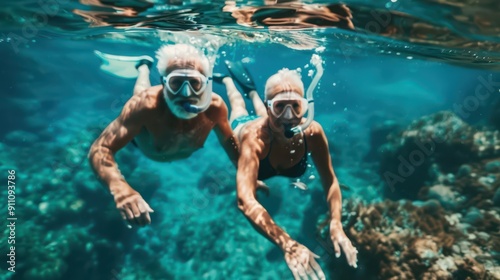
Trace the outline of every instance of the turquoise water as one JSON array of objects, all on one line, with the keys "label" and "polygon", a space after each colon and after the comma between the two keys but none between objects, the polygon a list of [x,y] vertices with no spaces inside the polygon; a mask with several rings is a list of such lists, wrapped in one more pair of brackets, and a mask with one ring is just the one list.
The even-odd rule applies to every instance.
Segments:
[{"label": "turquoise water", "polygon": [[[500,42],[500,3],[493,1],[344,1],[352,13],[352,29],[336,2],[312,1],[284,3],[203,1],[20,1],[3,3],[0,9],[1,96],[0,165],[4,183],[2,188],[5,222],[8,226],[8,185],[15,185],[15,231],[6,226],[0,242],[4,257],[2,279],[293,279],[280,250],[255,231],[236,206],[235,171],[212,133],[203,148],[187,159],[169,163],[154,163],[129,144],[115,157],[128,183],[138,190],[155,211],[151,226],[130,230],[125,227],[111,197],[94,177],[86,158],[90,145],[119,112],[132,93],[134,80],[114,77],[99,70],[100,63],[93,50],[122,55],[151,55],[163,44],[181,42],[213,42],[207,51],[215,61],[214,72],[225,72],[223,60],[244,60],[262,96],[266,79],[282,67],[301,68],[305,85],[310,84],[310,55],[317,54],[323,58],[325,71],[315,95],[317,120],[323,127],[328,138],[334,169],[342,185],[344,230],[359,252],[357,270],[348,266],[343,255],[337,259],[322,223],[328,210],[314,165],[299,179],[308,185],[308,190],[293,188],[285,177],[268,180],[272,195],[259,198],[275,221],[294,238],[320,256],[319,263],[328,279],[500,279],[500,142],[499,138]],[[227,100],[224,87],[214,83],[214,91]],[[151,72],[151,84],[159,84],[159,73]],[[14,264],[10,255],[15,244]],[[8,171],[16,171],[10,179]]]}]

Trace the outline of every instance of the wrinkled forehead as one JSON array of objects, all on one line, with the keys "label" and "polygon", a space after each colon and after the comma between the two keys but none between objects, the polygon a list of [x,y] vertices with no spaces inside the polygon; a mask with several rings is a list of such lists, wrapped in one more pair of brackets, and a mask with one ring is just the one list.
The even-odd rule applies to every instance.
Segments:
[{"label": "wrinkled forehead", "polygon": [[166,71],[167,74],[175,70],[184,69],[189,69],[196,70],[205,75],[208,73],[204,73],[203,65],[200,59],[194,58],[174,58],[169,60]]},{"label": "wrinkled forehead", "polygon": [[267,94],[267,99],[271,99],[275,97],[277,95],[281,93],[290,92],[294,92],[298,94],[303,97],[304,95],[303,90],[301,86],[294,83],[286,82],[282,82],[277,84],[276,84],[269,87],[266,96]]}]

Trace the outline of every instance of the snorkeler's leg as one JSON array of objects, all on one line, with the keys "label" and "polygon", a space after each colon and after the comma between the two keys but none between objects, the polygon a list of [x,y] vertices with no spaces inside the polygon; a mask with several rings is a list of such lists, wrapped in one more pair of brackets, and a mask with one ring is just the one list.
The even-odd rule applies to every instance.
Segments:
[{"label": "snorkeler's leg", "polygon": [[252,101],[253,106],[257,115],[261,117],[267,117],[267,110],[265,105],[264,104],[264,103],[258,94],[257,91],[253,90],[249,92],[248,95]]},{"label": "snorkeler's leg", "polygon": [[150,72],[149,65],[145,63],[140,65],[137,68],[139,74],[138,75],[133,91],[134,95],[138,94],[146,89],[151,87],[151,85],[149,77]]},{"label": "snorkeler's leg", "polygon": [[246,108],[245,102],[241,94],[236,87],[231,77],[226,77],[222,80],[225,85],[231,108],[231,114],[230,112],[229,122],[231,123],[239,117],[248,115],[248,112]]},{"label": "snorkeler's leg", "polygon": [[239,85],[243,90],[245,94],[245,96],[250,92],[256,90],[256,87],[254,82],[250,74],[246,68],[241,61],[232,61],[226,60],[225,62],[228,70],[231,76]]}]

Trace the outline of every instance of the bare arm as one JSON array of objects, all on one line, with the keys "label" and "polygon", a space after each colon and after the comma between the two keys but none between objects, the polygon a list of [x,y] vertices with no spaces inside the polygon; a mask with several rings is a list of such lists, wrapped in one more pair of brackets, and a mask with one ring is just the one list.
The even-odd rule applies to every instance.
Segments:
[{"label": "bare arm", "polygon": [[260,149],[257,138],[252,139],[247,135],[243,137],[241,145],[241,154],[238,162],[237,181],[237,185],[238,207],[246,217],[259,232],[259,233],[278,246],[284,251],[290,251],[295,243],[286,232],[276,225],[269,214],[261,204],[256,200],[257,179],[259,164],[258,152]]},{"label": "bare arm", "polygon": [[307,131],[307,135],[311,135],[308,140],[308,147],[311,147],[310,150],[313,161],[320,176],[322,185],[325,192],[331,215],[332,221],[337,221],[340,225],[341,219],[341,214],[342,198],[339,183],[335,175],[331,161],[327,139],[322,127],[318,123],[314,122],[310,127],[311,131]]},{"label": "bare arm", "polygon": [[138,96],[134,96],[127,102],[118,118],[113,121],[101,134],[96,140],[91,147],[88,156],[92,168],[101,181],[108,187],[110,192],[114,195],[119,191],[117,188],[122,187],[126,182],[120,171],[113,155],[122,148],[138,134],[143,124],[142,115],[141,101]]},{"label": "bare arm", "polygon": [[329,206],[331,219],[330,226],[330,234],[337,257],[340,257],[341,247],[346,256],[348,262],[352,267],[357,267],[357,251],[345,234],[343,230],[341,221],[342,197],[338,181],[333,169],[326,136],[322,128],[319,123],[315,122],[310,127],[306,135],[312,135],[308,139],[311,155],[315,165],[321,178],[322,185],[326,195],[326,199]]},{"label": "bare arm", "polygon": [[148,101],[144,94],[134,95],[125,105],[119,117],[109,125],[92,145],[88,155],[92,168],[97,175],[105,184],[114,198],[117,207],[123,219],[128,221],[129,227],[133,224],[143,226],[151,223],[151,219],[149,213],[154,211],[144,200],[140,194],[129,185],[121,174],[114,158],[114,154],[134,138],[140,131],[145,122],[147,108],[145,105]]},{"label": "bare arm", "polygon": [[237,167],[238,155],[238,146],[229,123],[228,118],[228,110],[226,104],[219,98],[218,104],[214,106],[217,110],[214,116],[214,121],[216,124],[214,128],[219,141],[232,163]]}]

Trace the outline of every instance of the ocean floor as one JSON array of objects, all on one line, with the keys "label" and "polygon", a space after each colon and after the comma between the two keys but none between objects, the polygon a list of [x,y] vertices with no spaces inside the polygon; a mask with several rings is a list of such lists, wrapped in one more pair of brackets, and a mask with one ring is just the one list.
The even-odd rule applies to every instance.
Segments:
[{"label": "ocean floor", "polygon": [[[235,171],[217,143],[215,135],[211,135],[204,148],[186,160],[165,164],[154,163],[146,159],[131,145],[119,152],[117,158],[121,170],[131,185],[139,191],[155,211],[150,227],[128,230],[114,207],[112,198],[95,178],[87,162],[86,155],[91,144],[103,128],[98,125],[78,128],[79,119],[66,119],[52,126],[42,139],[27,131],[14,131],[5,136],[8,140],[0,144],[0,166],[4,169],[15,169],[18,175],[17,202],[18,207],[17,239],[23,241],[16,244],[18,259],[14,279],[292,279],[280,251],[255,231],[236,207]],[[259,194],[259,198],[277,223],[293,237],[322,257],[319,262],[329,279],[500,279],[500,147],[500,132],[486,127],[472,127],[450,112],[439,112],[399,126],[374,127],[369,134],[355,127],[341,135],[334,131],[341,126],[325,127],[331,146],[331,152],[338,179],[343,185],[343,222],[345,231],[359,251],[358,269],[349,268],[343,256],[335,258],[324,226],[327,209],[323,192],[313,166],[300,180],[308,185],[308,190],[295,189],[289,179],[277,178],[267,182],[271,189],[270,196]],[[385,132],[380,141],[368,140]],[[328,116],[317,120],[329,123]],[[1,241],[6,243],[4,234]]]}]

